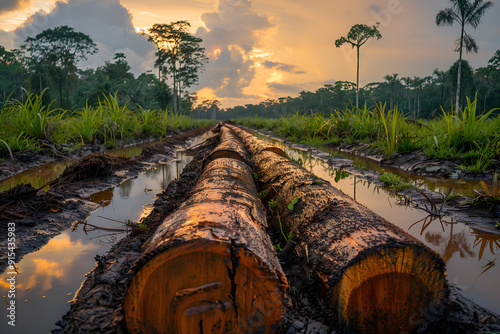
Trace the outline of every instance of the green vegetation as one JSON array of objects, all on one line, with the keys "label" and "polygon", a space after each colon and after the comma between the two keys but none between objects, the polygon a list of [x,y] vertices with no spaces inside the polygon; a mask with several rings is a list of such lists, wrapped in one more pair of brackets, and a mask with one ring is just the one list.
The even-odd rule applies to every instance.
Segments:
[{"label": "green vegetation", "polygon": [[203,68],[208,59],[204,53],[205,49],[200,46],[202,39],[196,37],[188,32],[188,28],[191,26],[189,22],[184,20],[166,24],[154,24],[148,31],[147,35],[149,41],[154,43],[157,47],[155,67],[159,68],[161,74],[166,80],[167,74],[172,76],[173,81],[172,85],[173,97],[173,110],[176,114],[180,107],[180,103],[181,89],[190,87],[198,82],[198,77],[197,72]]},{"label": "green vegetation", "polygon": [[258,195],[258,196],[260,199],[264,199],[268,198],[269,194],[269,189],[268,189],[261,191]]},{"label": "green vegetation", "polygon": [[378,29],[380,23],[377,22],[377,24],[371,27],[367,25],[363,24],[357,24],[351,27],[349,32],[346,37],[341,37],[335,41],[335,46],[339,47],[345,44],[350,44],[352,48],[356,47],[357,53],[357,70],[356,93],[356,108],[360,107],[359,106],[359,55],[360,47],[364,45],[370,38],[374,38],[381,39],[382,35]]},{"label": "green vegetation", "polygon": [[409,184],[402,181],[400,177],[396,175],[391,173],[383,172],[383,173],[379,178],[379,180],[383,182],[391,189],[396,192],[399,192],[403,190],[411,188],[415,188],[415,187]]},{"label": "green vegetation", "polygon": [[472,52],[477,53],[479,49],[478,45],[472,37],[465,32],[465,26],[469,25],[476,29],[479,25],[483,16],[489,8],[494,5],[492,1],[476,0],[472,2],[468,0],[450,0],[452,7],[447,8],[438,12],[436,16],[436,23],[438,26],[443,25],[453,25],[455,22],[460,25],[461,31],[460,37],[457,41],[457,48],[454,50],[459,52],[458,71],[456,89],[456,107],[455,109],[458,113],[460,102],[462,57],[464,46],[467,53]]},{"label": "green vegetation", "polygon": [[468,99],[465,108],[456,114],[452,107],[450,112],[446,112],[442,108],[440,117],[429,120],[416,121],[403,115],[397,106],[392,110],[386,110],[386,104],[381,103],[369,108],[365,105],[361,108],[347,108],[343,110],[336,110],[328,116],[317,114],[300,115],[298,112],[293,115],[276,120],[257,117],[241,118],[239,123],[252,128],[270,130],[279,135],[296,142],[319,145],[365,143],[366,149],[376,150],[389,156],[395,153],[406,153],[416,150],[421,150],[431,157],[457,159],[464,169],[473,173],[480,173],[490,167],[490,159],[500,156],[500,136],[498,130],[500,126],[500,115],[494,114],[499,108],[493,109],[482,113],[478,112],[478,101],[477,97],[473,100]]},{"label": "green vegetation", "polygon": [[300,199],[300,197],[295,197],[288,206],[289,211],[290,210],[293,210],[295,205],[296,204],[297,204]]},{"label": "green vegetation", "polygon": [[26,150],[38,150],[43,147],[48,147],[59,150],[62,144],[68,144],[68,146],[82,146],[92,143],[102,144],[109,147],[115,146],[121,142],[126,142],[146,136],[162,137],[173,131],[186,130],[205,125],[208,121],[193,120],[188,116],[174,113],[170,110],[143,109],[135,110],[131,109],[128,103],[120,104],[118,96],[109,94],[101,100],[96,108],[88,105],[84,108],[72,112],[57,108],[53,108],[53,103],[45,104],[43,92],[39,95],[26,92],[23,101],[7,101],[0,110],[0,157],[10,156],[12,158],[14,152]]},{"label": "green vegetation", "polygon": [[[280,228],[280,231],[283,238],[285,242],[285,246],[293,237],[293,233],[290,231],[288,235],[285,234],[283,228],[279,215],[278,213],[277,217]],[[281,251],[285,248],[281,246],[281,242],[280,242],[277,244],[273,246],[279,251]]]}]

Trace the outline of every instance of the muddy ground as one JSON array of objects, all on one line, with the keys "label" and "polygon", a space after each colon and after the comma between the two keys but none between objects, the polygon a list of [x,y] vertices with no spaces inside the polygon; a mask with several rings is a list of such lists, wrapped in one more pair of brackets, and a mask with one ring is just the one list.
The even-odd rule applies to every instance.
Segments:
[{"label": "muddy ground", "polygon": [[[133,159],[115,158],[100,154],[87,156],[71,167],[52,184],[47,193],[25,185],[0,195],[0,223],[3,227],[8,220],[18,222],[17,238],[24,241],[19,246],[18,255],[22,256],[39,248],[51,238],[75,223],[83,220],[98,205],[83,199],[90,194],[103,190],[136,176],[160,159],[166,162],[175,158],[175,149],[185,144],[186,139],[206,131],[206,128],[170,138],[144,151],[140,156]],[[104,257],[96,256],[97,267],[88,274],[69,311],[56,325],[53,333],[118,333],[125,332],[123,313],[121,307],[130,278],[127,274],[141,254],[143,244],[167,215],[175,210],[186,197],[200,175],[203,158],[217,145],[217,138],[213,138],[189,152],[195,157],[178,179],[170,183],[165,191],[157,195],[153,211],[143,221],[149,229],[132,229],[127,237],[118,242]],[[314,278],[308,265],[300,262],[292,255],[282,257],[282,264],[291,286],[289,292],[294,304],[287,312],[281,333],[334,333],[335,329],[329,321],[328,310],[313,293]],[[458,290],[452,287],[449,301],[446,306],[446,315],[439,327],[428,332],[465,333],[478,333],[488,331],[500,331],[500,318],[461,296]],[[370,182],[379,182],[377,176],[366,171],[356,171]],[[324,153],[309,147],[310,152],[321,157]],[[0,235],[0,244],[4,245],[5,233],[3,228]],[[271,238],[279,239],[279,234],[270,230]],[[0,254],[0,263],[6,263],[4,254]],[[442,197],[437,194],[429,194],[437,199]],[[88,174],[90,169],[98,173]]]},{"label": "muddy ground", "polygon": [[[160,161],[166,163],[175,159],[176,150],[186,145],[186,140],[204,133],[212,127],[210,125],[200,129],[193,130],[181,135],[169,137],[150,147],[145,148],[141,154],[134,158],[125,158],[115,157],[102,153],[96,153],[83,156],[65,170],[62,175],[55,180],[40,188],[36,189],[29,185],[22,184],[0,194],[0,245],[7,245],[7,226],[8,222],[15,223],[16,229],[16,262],[20,260],[23,256],[40,248],[52,238],[79,221],[83,220],[100,205],[84,199],[92,194],[120,184],[124,180],[137,177],[138,174],[150,168]],[[35,156],[40,155],[38,162],[45,163],[53,158],[42,153],[26,152],[20,155],[21,159],[30,154]],[[12,167],[15,163],[4,161],[0,166],[0,172],[4,175],[11,175]],[[0,273],[5,270],[7,263],[7,253],[2,251],[0,255]],[[33,162],[24,164],[20,161],[16,171],[29,165],[33,167]]]}]

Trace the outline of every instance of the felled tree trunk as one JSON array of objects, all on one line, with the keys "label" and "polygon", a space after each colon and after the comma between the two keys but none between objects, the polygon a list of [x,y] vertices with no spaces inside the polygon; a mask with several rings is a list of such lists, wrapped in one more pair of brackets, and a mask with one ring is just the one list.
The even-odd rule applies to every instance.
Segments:
[{"label": "felled tree trunk", "polygon": [[[221,145],[224,149],[215,150],[190,196],[175,213],[166,218],[146,245],[145,252],[134,268],[135,275],[132,280],[124,304],[127,328],[132,333],[273,333],[278,330],[288,300],[285,293],[287,282],[268,236],[263,229],[267,224],[254,184],[250,167],[244,161],[243,157],[236,159],[224,157],[220,152],[229,151],[231,156],[242,148],[231,147],[239,142],[233,134],[233,144],[229,145],[224,141]],[[231,131],[226,128],[224,137],[231,138]]]},{"label": "felled tree trunk", "polygon": [[241,138],[252,155],[254,170],[277,203],[275,211],[279,216],[285,234],[292,232],[299,256],[311,263],[326,290],[327,302],[331,307],[333,321],[345,332],[376,333],[397,333],[417,331],[422,323],[437,319],[442,311],[443,301],[447,294],[444,262],[439,255],[411,236],[345,195],[327,182],[317,178],[294,162],[266,148],[267,144],[245,131],[235,127],[231,127]]}]

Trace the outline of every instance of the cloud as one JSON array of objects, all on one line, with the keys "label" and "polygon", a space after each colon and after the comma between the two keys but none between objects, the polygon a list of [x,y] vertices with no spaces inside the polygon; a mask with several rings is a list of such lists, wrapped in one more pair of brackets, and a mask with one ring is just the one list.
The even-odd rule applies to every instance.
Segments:
[{"label": "cloud", "polygon": [[0,14],[16,10],[22,9],[30,5],[30,0],[2,0],[0,3]]},{"label": "cloud", "polygon": [[301,70],[298,66],[279,62],[267,61],[265,61],[261,63],[264,68],[271,69],[275,69],[284,72],[298,74],[305,74],[305,72]]},{"label": "cloud", "polygon": [[217,96],[222,97],[237,98],[250,97],[244,92],[255,76],[255,64],[250,54],[254,48],[260,45],[261,34],[275,26],[270,22],[268,17],[258,14],[254,9],[250,0],[219,0],[216,11],[204,13],[200,17],[204,25],[197,30],[196,35],[203,39],[203,44],[210,58],[205,71],[200,77],[200,88],[207,87],[212,89]]},{"label": "cloud", "polygon": [[28,18],[24,24],[14,31],[17,47],[28,37],[33,37],[44,30],[63,25],[67,25],[90,36],[99,48],[99,53],[90,57],[87,61],[82,63],[79,67],[96,67],[105,63],[103,62],[112,60],[114,53],[124,52],[133,72],[137,75],[153,67],[155,47],[136,32],[132,22],[132,16],[128,10],[122,6],[119,0],[71,0],[66,3],[61,1],[57,2],[55,7],[50,13],[39,11]]},{"label": "cloud", "polygon": [[286,94],[296,94],[304,90],[304,86],[303,85],[283,84],[276,82],[271,82],[273,83],[268,83],[267,86],[273,93]]},{"label": "cloud", "polygon": [[0,31],[0,45],[4,46],[7,50],[14,48],[14,37],[13,33],[1,30]]}]

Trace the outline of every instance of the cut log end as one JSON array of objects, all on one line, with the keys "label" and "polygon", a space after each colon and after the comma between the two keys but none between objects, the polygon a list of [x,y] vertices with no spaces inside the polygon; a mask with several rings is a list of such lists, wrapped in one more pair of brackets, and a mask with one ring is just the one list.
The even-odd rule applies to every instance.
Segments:
[{"label": "cut log end", "polygon": [[146,263],[138,272],[131,283],[124,304],[127,328],[132,333],[228,333],[247,332],[272,333],[277,330],[284,312],[282,286],[279,278],[274,271],[261,263],[252,253],[231,243],[201,239],[195,239],[172,247],[166,252],[162,252]]},{"label": "cut log end", "polygon": [[[348,332],[392,333],[413,332],[422,321],[418,321],[425,316],[421,311],[432,309],[438,311],[445,297],[445,288],[446,282],[441,262],[434,253],[423,248],[410,246],[406,247],[387,248],[381,252],[372,254],[348,267],[343,273],[340,279],[333,289],[334,298],[334,316],[341,328]],[[440,315],[433,313],[433,318]]]}]

